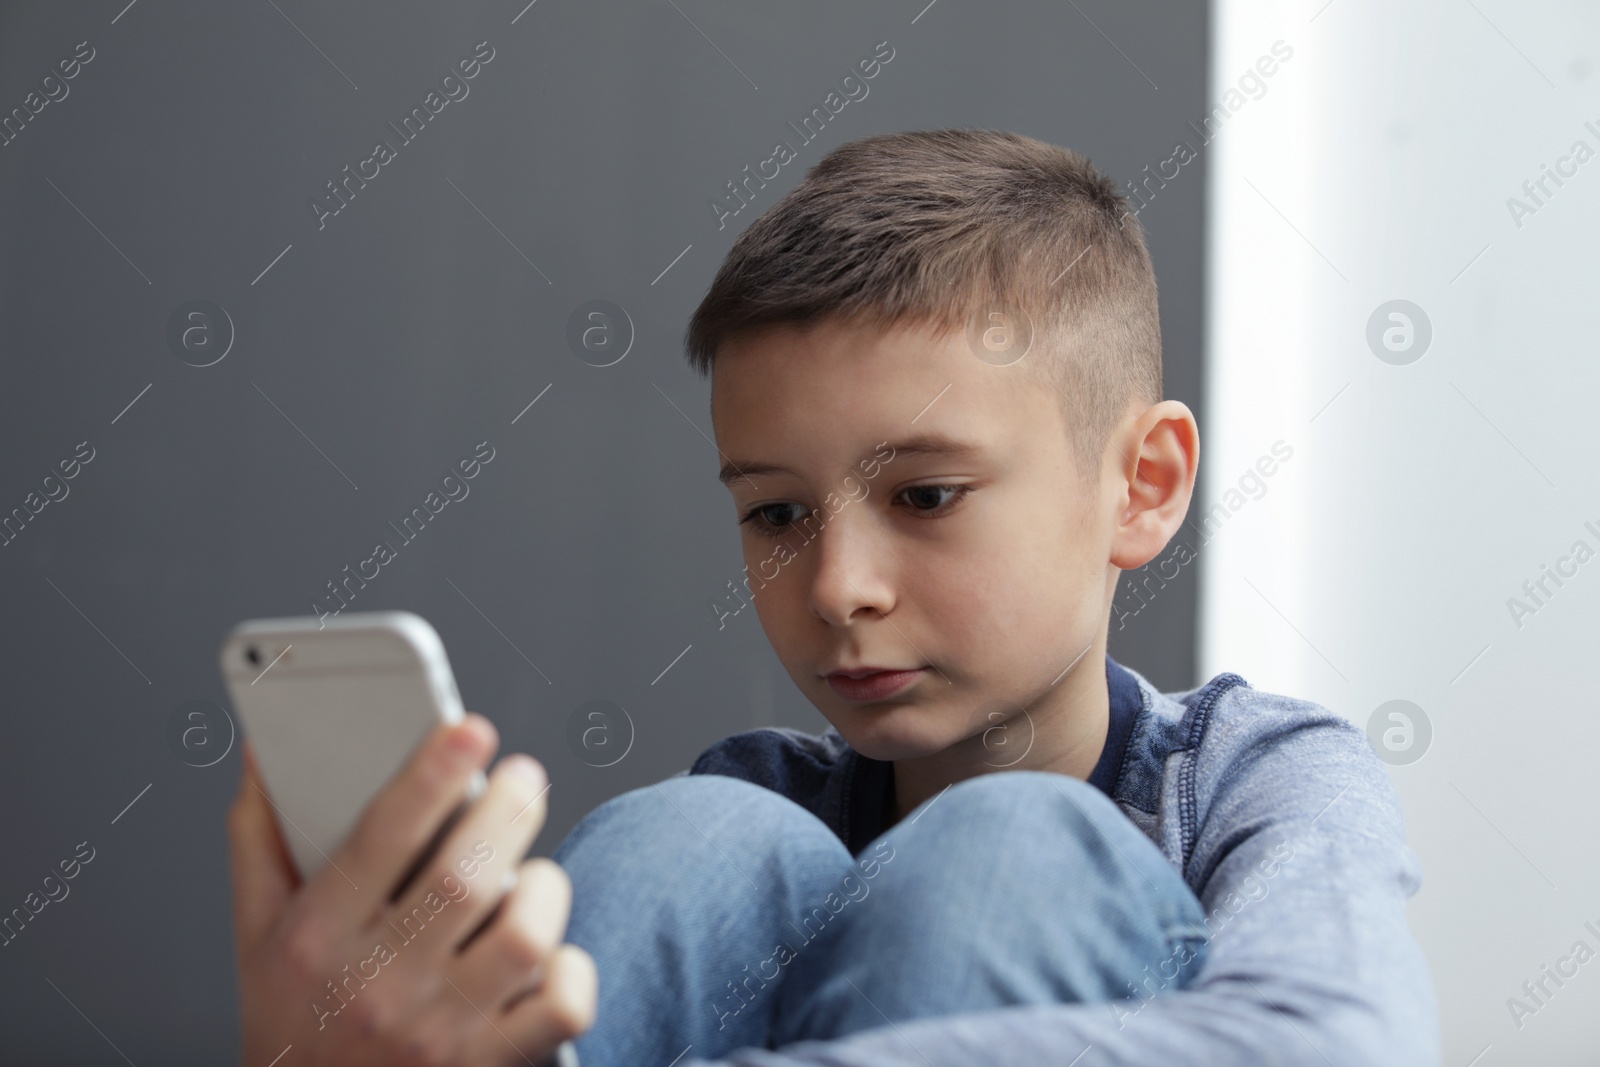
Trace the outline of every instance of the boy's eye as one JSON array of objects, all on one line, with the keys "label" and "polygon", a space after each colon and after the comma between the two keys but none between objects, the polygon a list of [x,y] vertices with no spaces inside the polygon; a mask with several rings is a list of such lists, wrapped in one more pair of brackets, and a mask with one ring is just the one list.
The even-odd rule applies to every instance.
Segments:
[{"label": "boy's eye", "polygon": [[[908,487],[895,498],[906,497],[908,510],[919,518],[938,518],[949,512],[956,501],[972,491],[974,486],[958,484],[930,484]],[[803,519],[808,510],[794,503],[779,503],[759,506],[746,513],[739,521],[761,535],[771,537],[782,536],[789,528]],[[939,498],[942,493],[953,494],[942,502]],[[786,515],[785,509],[794,509],[798,514]]]},{"label": "boy's eye", "polygon": [[948,491],[958,496],[969,490],[970,487],[958,485],[945,485],[934,484],[910,487],[902,491],[914,510],[923,511],[935,511],[942,505],[937,494]]},{"label": "boy's eye", "polygon": [[784,509],[794,508],[798,509],[799,505],[789,504],[774,504],[754,508],[739,521],[760,533],[770,533],[785,529],[797,520],[791,518],[773,517],[782,513]]}]

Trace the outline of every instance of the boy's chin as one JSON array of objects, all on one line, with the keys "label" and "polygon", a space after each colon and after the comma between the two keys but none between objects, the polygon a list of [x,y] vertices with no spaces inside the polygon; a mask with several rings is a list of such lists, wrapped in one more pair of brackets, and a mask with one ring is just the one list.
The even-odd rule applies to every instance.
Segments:
[{"label": "boy's chin", "polygon": [[929,719],[930,710],[912,705],[901,705],[880,709],[861,709],[827,717],[853,750],[871,759],[889,762],[926,756],[943,750],[960,739],[955,736],[944,736],[951,731],[934,729]]}]

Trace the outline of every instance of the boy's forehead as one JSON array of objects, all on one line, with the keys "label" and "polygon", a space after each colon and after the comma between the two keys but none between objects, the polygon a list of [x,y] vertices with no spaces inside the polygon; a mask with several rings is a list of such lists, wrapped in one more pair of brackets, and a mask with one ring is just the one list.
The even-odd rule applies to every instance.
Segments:
[{"label": "boy's forehead", "polygon": [[1037,395],[1036,377],[1020,367],[997,367],[974,356],[959,329],[937,336],[928,327],[863,328],[826,320],[812,327],[776,326],[748,332],[720,346],[712,375],[712,417],[717,446],[726,456],[782,464],[870,448],[879,442],[943,437],[995,451],[1004,447],[1041,417],[1055,417],[1058,406]]},{"label": "boy's forehead", "polygon": [[976,383],[965,378],[972,368],[953,366],[946,339],[935,339],[924,329],[898,326],[887,330],[854,326],[831,319],[815,324],[769,326],[735,336],[719,348],[712,375],[712,415],[717,429],[739,436],[773,436],[794,425],[803,427],[824,420],[835,429],[885,418],[908,421],[937,394],[968,393]]}]

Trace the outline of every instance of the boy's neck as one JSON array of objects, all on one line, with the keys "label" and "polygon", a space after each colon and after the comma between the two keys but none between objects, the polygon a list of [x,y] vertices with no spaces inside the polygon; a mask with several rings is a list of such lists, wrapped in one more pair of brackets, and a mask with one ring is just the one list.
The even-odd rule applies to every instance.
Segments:
[{"label": "boy's neck", "polygon": [[[889,825],[893,826],[920,804],[953,783],[987,773],[1008,770],[1044,770],[1087,780],[1102,755],[1109,728],[1109,701],[1104,650],[1098,646],[1083,655],[1077,665],[1044,696],[1005,724],[1005,750],[986,745],[986,735],[1000,723],[988,725],[972,736],[944,750],[926,756],[893,761],[894,805]],[[1025,746],[1025,754],[1019,758],[1012,753],[1014,745]]]}]

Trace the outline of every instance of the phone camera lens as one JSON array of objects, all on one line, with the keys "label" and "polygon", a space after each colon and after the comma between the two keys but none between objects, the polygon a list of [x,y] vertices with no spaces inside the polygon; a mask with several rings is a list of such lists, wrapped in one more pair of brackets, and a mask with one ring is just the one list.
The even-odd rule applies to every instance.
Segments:
[{"label": "phone camera lens", "polygon": [[259,665],[261,660],[260,652],[256,646],[248,646],[245,651],[245,655],[248,661],[254,665]]}]

